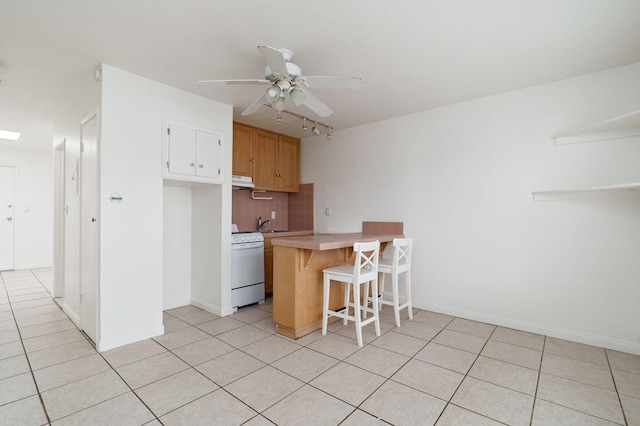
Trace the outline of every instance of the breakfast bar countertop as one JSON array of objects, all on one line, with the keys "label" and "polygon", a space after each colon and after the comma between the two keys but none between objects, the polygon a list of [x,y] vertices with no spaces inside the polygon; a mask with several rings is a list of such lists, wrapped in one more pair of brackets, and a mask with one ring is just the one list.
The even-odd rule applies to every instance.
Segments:
[{"label": "breakfast bar countertop", "polygon": [[285,238],[272,238],[272,246],[278,246],[296,248],[321,251],[352,247],[355,242],[366,242],[378,240],[381,242],[389,242],[396,238],[402,238],[404,234],[365,234],[361,233],[327,234],[318,234],[302,236],[293,236]]}]

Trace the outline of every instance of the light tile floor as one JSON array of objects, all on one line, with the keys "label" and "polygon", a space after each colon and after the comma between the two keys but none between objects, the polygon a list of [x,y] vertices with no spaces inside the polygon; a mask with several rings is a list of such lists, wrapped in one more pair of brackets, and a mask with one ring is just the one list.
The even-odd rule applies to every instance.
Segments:
[{"label": "light tile floor", "polygon": [[190,305],[164,312],[165,335],[98,354],[52,299],[43,285],[51,282],[51,269],[0,272],[0,424],[109,425],[213,425],[308,425],[429,424],[446,425],[606,425],[617,424],[640,425],[640,357],[628,354],[415,309],[413,322],[407,319],[405,311],[401,328],[396,328],[390,310],[382,311],[382,335],[376,338],[372,326],[365,330],[365,347],[357,348],[354,327],[333,323],[324,338],[319,331],[294,341],[275,334],[270,302],[242,309],[232,316],[221,318]]}]

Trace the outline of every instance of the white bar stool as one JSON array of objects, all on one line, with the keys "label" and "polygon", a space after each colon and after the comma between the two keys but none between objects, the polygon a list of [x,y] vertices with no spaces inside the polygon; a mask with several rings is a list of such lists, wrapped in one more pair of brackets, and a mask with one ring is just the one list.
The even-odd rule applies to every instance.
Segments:
[{"label": "white bar stool", "polygon": [[[399,313],[401,309],[408,308],[408,313],[409,319],[413,319],[412,310],[410,268],[411,270],[412,242],[412,238],[394,238],[392,246],[388,245],[385,249],[383,255],[378,264],[378,269],[382,276],[379,294],[373,288],[371,295],[378,294],[378,297],[369,297],[368,284],[365,288],[365,294],[367,297],[367,306],[370,299],[374,302],[378,299],[378,306],[381,308],[383,304],[393,306],[394,310],[396,326],[401,327]],[[399,275],[405,273],[405,292],[406,300],[404,304],[399,305],[399,286],[398,279]],[[384,299],[385,274],[390,274],[392,281],[392,300],[388,300]],[[364,315],[366,319],[367,312],[365,309]],[[393,248],[392,255],[390,255],[391,247]]]},{"label": "white bar stool", "polygon": [[[326,336],[328,317],[333,316],[342,318],[344,326],[350,320],[355,322],[358,346],[363,347],[362,326],[375,322],[376,335],[380,337],[379,312],[377,298],[373,298],[373,307],[368,309],[366,293],[363,298],[365,302],[364,306],[360,304],[361,298],[360,286],[365,283],[368,289],[368,283],[372,282],[372,290],[377,294],[378,281],[379,241],[373,242],[356,242],[353,247],[355,258],[354,265],[344,265],[323,269],[323,305],[322,334]],[[344,283],[344,306],[336,311],[329,309],[331,280]],[[374,315],[365,321],[361,318],[362,312],[370,311]],[[353,304],[350,300],[350,289],[353,284]],[[354,312],[353,316],[349,315],[349,307],[353,307]]]}]

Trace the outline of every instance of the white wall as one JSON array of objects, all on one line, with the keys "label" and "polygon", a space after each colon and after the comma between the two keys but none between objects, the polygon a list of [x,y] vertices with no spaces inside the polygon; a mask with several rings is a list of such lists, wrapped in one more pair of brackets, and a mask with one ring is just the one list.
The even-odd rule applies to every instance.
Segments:
[{"label": "white wall", "polygon": [[15,148],[0,146],[0,164],[16,166],[17,185],[15,219],[16,233],[15,256],[15,269],[25,269],[51,267],[53,262],[53,161],[53,148],[49,151]]},{"label": "white wall", "polygon": [[[640,182],[640,137],[555,147],[551,136],[640,109],[640,63],[632,65],[419,113],[334,133],[331,142],[323,136],[305,139],[302,143],[302,181],[316,183],[316,232],[359,232],[363,220],[404,221],[406,234],[414,238],[413,295],[416,307],[640,354],[640,260],[640,198],[543,201],[532,201],[531,191]],[[333,209],[330,217],[323,215],[326,207]]]},{"label": "white wall", "polygon": [[[80,191],[79,183],[80,141],[81,121],[91,113],[96,111],[100,105],[101,93],[101,87],[100,83],[88,78],[78,92],[74,100],[53,124],[53,141],[56,145],[65,141],[64,175],[64,200],[66,211],[64,218],[64,263],[63,310],[79,326],[80,298]],[[53,183],[54,175],[53,169],[47,179]]]},{"label": "white wall", "polygon": [[163,210],[163,251],[163,310],[184,306],[191,302],[191,221],[192,203],[191,188],[187,187],[165,185],[164,189]]},{"label": "white wall", "polygon": [[[163,230],[167,224],[163,221],[163,181],[161,177],[161,134],[163,118],[198,127],[217,130],[224,134],[223,146],[231,145],[232,127],[232,107],[212,101],[103,64],[102,95],[101,169],[100,174],[101,189],[100,280],[100,318],[101,328],[99,348],[103,350],[162,333],[163,283]],[[222,210],[214,215],[220,219],[215,236],[220,247],[230,246],[231,185],[227,184],[217,192],[217,208]],[[228,252],[221,259],[222,268],[210,280],[212,293],[220,293],[229,282]],[[224,151],[225,181],[230,183],[231,169],[231,149]],[[108,201],[111,193],[120,193],[124,200],[120,203],[114,204]]]}]

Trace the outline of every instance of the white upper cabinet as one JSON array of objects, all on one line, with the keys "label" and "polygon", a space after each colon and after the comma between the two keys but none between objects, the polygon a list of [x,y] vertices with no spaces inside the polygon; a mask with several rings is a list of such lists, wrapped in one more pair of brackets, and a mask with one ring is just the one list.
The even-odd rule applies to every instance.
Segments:
[{"label": "white upper cabinet", "polygon": [[163,157],[162,174],[163,178],[188,181],[212,183],[222,183],[222,163],[223,135],[219,132],[194,127],[165,120],[163,124]]}]

